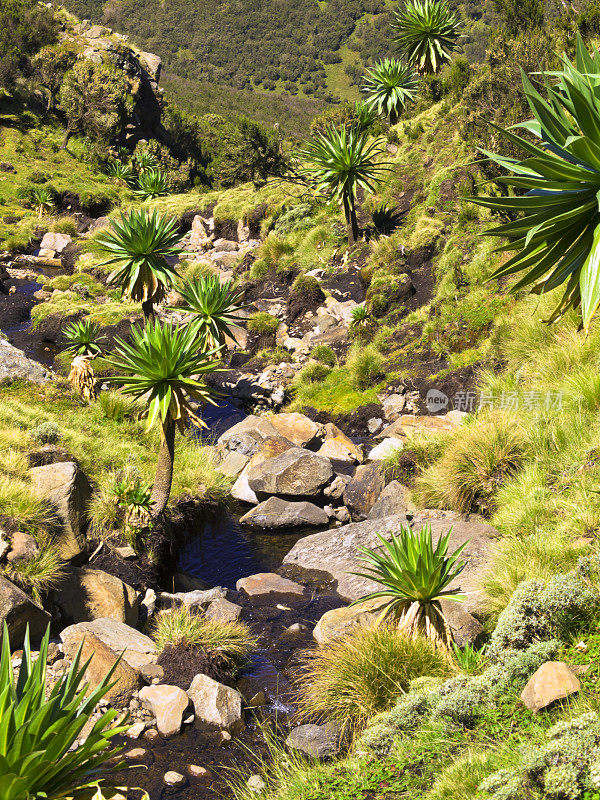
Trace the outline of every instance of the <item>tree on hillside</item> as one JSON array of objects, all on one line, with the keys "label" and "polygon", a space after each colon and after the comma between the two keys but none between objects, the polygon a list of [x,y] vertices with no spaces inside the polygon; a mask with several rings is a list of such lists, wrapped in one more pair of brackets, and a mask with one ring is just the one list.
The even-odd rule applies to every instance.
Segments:
[{"label": "tree on hillside", "polygon": [[211,403],[216,406],[211,389],[204,384],[200,377],[217,369],[220,363],[214,358],[216,351],[201,351],[196,326],[191,325],[178,327],[170,323],[148,320],[144,327],[133,326],[129,343],[117,338],[114,351],[107,359],[108,363],[118,371],[118,375],[110,376],[107,380],[120,386],[120,391],[146,402],[149,429],[158,421],[161,427],[160,447],[154,484],[150,500],[151,515],[156,518],[162,514],[168,502],[171,490],[174,468],[176,427],[185,435],[189,423],[205,426],[191,405],[190,399],[202,404]]},{"label": "tree on hillside", "polygon": [[453,52],[459,49],[460,24],[456,15],[449,7],[447,0],[407,0],[403,9],[394,11],[393,27],[396,32],[394,41],[399,53],[404,60],[421,74],[437,74],[445,64],[451,61]]},{"label": "tree on hillside", "polygon": [[29,70],[29,58],[42,47],[52,43],[56,40],[58,25],[51,11],[34,0],[0,0],[0,88],[11,90],[15,85],[18,76]]},{"label": "tree on hillside", "polygon": [[545,74],[547,101],[523,72],[523,87],[534,118],[520,125],[538,144],[508,129],[495,128],[528,156],[521,160],[483,151],[505,174],[496,180],[528,192],[518,196],[471,198],[474,202],[518,219],[488,230],[487,235],[508,238],[509,242],[498,249],[517,252],[493,274],[494,278],[521,274],[512,291],[527,287],[539,295],[564,285],[564,293],[549,321],[555,321],[570,308],[581,308],[583,327],[587,328],[600,303],[600,213],[598,199],[600,191],[600,51],[588,52],[578,36],[575,65],[564,56],[559,70]]},{"label": "tree on hillside", "polygon": [[541,28],[544,24],[544,0],[493,0],[493,4],[496,11],[501,17],[507,33],[512,36],[516,36],[532,29]]},{"label": "tree on hillside", "polygon": [[63,148],[67,146],[70,136],[76,133],[85,134],[91,138],[108,142],[116,140],[123,130],[134,103],[129,83],[123,71],[109,64],[96,64],[87,58],[78,62],[66,74],[59,91],[59,108],[67,119]]},{"label": "tree on hillside", "polygon": [[388,117],[392,125],[396,123],[400,114],[409,103],[415,100],[418,88],[418,81],[417,76],[413,68],[405,65],[397,59],[386,59],[379,62],[367,72],[364,78],[363,91],[367,93],[367,105],[372,108],[377,109],[378,113]]},{"label": "tree on hillside", "polygon": [[156,211],[151,212],[141,209],[122,216],[120,221],[111,220],[111,230],[99,235],[95,243],[99,251],[108,255],[103,265],[117,265],[115,270],[108,276],[108,282],[119,287],[124,297],[141,303],[146,320],[154,315],[154,305],[162,301],[178,276],[177,270],[169,261],[175,261],[182,251],[179,245],[181,238],[176,220],[158,216]]},{"label": "tree on hillside", "polygon": [[59,90],[63,82],[65,75],[74,65],[77,57],[76,51],[65,45],[61,44],[44,47],[37,53],[32,62],[36,77],[42,87],[46,89],[48,96],[47,111],[53,110]]},{"label": "tree on hillside", "polygon": [[382,139],[370,140],[369,133],[354,126],[347,128],[343,126],[339,128],[331,127],[323,133],[318,132],[297,155],[304,162],[300,172],[315,191],[340,204],[343,208],[348,231],[348,240],[349,246],[355,242],[359,234],[356,210],[356,197],[359,189],[369,192],[375,192],[375,186],[381,175],[388,167],[377,160],[385,151]]}]

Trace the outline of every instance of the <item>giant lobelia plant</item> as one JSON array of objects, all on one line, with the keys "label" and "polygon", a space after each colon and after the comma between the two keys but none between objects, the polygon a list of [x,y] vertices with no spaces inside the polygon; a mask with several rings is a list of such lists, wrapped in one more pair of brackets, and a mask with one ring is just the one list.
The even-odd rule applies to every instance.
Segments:
[{"label": "giant lobelia plant", "polygon": [[396,30],[395,43],[399,53],[406,63],[415,68],[419,74],[437,74],[443,66],[451,61],[453,52],[459,49],[460,23],[446,0],[407,0],[403,9],[394,12],[393,28]]},{"label": "giant lobelia plant", "polygon": [[371,593],[356,602],[374,599],[382,599],[382,613],[380,619],[390,617],[396,620],[400,630],[412,638],[420,634],[449,647],[451,638],[441,605],[441,599],[460,601],[464,599],[458,588],[450,588],[450,584],[461,574],[465,566],[459,559],[468,542],[464,543],[452,553],[448,554],[449,541],[451,530],[440,536],[434,547],[430,524],[423,526],[419,532],[413,532],[409,526],[402,525],[397,535],[392,532],[390,542],[378,533],[382,547],[375,550],[360,546],[358,560],[366,564],[365,571],[351,573],[372,580],[382,585],[382,589]]},{"label": "giant lobelia plant", "polygon": [[195,315],[194,323],[197,327],[199,338],[205,349],[221,348],[225,343],[225,336],[233,337],[232,329],[239,326],[243,319],[239,315],[246,307],[243,303],[243,291],[235,289],[231,280],[221,281],[217,275],[209,275],[195,278],[183,284],[180,288],[180,293],[184,301],[181,310],[190,312]]},{"label": "giant lobelia plant", "polygon": [[147,405],[148,431],[158,420],[161,430],[161,441],[155,480],[150,501],[151,514],[155,518],[161,515],[166,507],[170,495],[174,467],[176,427],[184,434],[190,423],[204,427],[205,425],[195,412],[191,402],[216,404],[213,391],[201,380],[202,376],[217,369],[220,362],[215,359],[218,350],[202,350],[196,325],[176,326],[171,323],[148,320],[144,327],[132,326],[129,343],[117,338],[114,351],[106,360],[120,374],[107,377],[106,381],[118,384],[121,392],[143,400]]},{"label": "giant lobelia plant", "polygon": [[413,68],[396,59],[384,59],[368,70],[364,78],[363,90],[367,95],[366,103],[369,108],[376,109],[379,114],[387,116],[392,124],[396,123],[400,114],[408,104],[415,100],[418,88],[418,78]]},{"label": "giant lobelia plant", "polygon": [[109,769],[121,769],[125,766],[122,762],[109,768],[107,762],[118,754],[122,748],[111,748],[111,739],[126,732],[128,725],[118,725],[117,711],[109,708],[93,725],[82,744],[74,748],[98,703],[109,690],[116,663],[99,684],[92,688],[83,680],[89,662],[81,663],[82,643],[68,672],[60,678],[47,694],[46,680],[49,628],[42,640],[38,656],[35,660],[31,651],[28,628],[25,636],[22,658],[17,677],[13,671],[7,626],[4,622],[0,663],[0,799],[5,800],[92,800],[112,797],[115,791],[108,779]]},{"label": "giant lobelia plant", "polygon": [[520,196],[470,198],[474,202],[496,211],[519,216],[515,220],[485,231],[486,235],[509,238],[499,251],[517,251],[491,277],[496,278],[520,274],[519,280],[512,286],[513,292],[528,286],[535,294],[543,294],[564,286],[563,296],[548,321],[556,321],[570,308],[581,308],[583,326],[586,330],[600,303],[600,51],[589,53],[578,36],[574,65],[563,55],[562,69],[544,74],[546,100],[523,72],[522,77],[524,91],[534,117],[518,126],[532,135],[536,143],[510,130],[496,128],[513,143],[528,155],[520,161],[482,150],[485,155],[509,173],[497,180],[528,191]]}]

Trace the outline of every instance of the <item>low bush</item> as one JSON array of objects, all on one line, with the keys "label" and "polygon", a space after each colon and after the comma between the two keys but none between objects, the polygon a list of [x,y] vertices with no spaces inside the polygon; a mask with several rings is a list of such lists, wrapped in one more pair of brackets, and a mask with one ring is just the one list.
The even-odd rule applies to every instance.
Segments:
[{"label": "low bush", "polygon": [[337,363],[337,358],[332,348],[327,345],[316,345],[312,350],[310,356],[314,359],[331,368],[335,367]]},{"label": "low bush", "polygon": [[38,552],[29,558],[6,563],[0,568],[0,572],[34,598],[37,602],[41,604],[43,597],[49,590],[58,588],[64,576],[64,563],[49,536],[38,531],[37,537]]},{"label": "low bush", "polygon": [[274,335],[280,323],[278,318],[266,312],[258,312],[248,319],[247,327],[250,332],[261,335]]},{"label": "low bush", "polygon": [[462,426],[440,460],[425,471],[416,482],[416,489],[425,507],[451,508],[459,511],[489,514],[494,510],[496,494],[505,481],[514,474],[524,464],[527,451],[527,442],[523,432],[514,419],[498,415],[493,419],[469,427]]},{"label": "low bush", "polygon": [[321,363],[311,363],[313,364],[308,364],[298,373],[298,377],[297,379],[299,383],[304,384],[316,383],[325,380],[331,371],[331,368]]},{"label": "low bush", "polygon": [[376,627],[364,628],[304,654],[299,687],[298,706],[302,714],[335,720],[346,728],[363,727],[371,716],[388,709],[399,696],[406,692],[411,681],[420,676],[448,677],[451,672],[450,662],[444,654],[425,638],[410,639],[400,634],[394,627],[382,625]]},{"label": "low bush", "polygon": [[302,274],[297,277],[292,285],[291,290],[290,303],[296,298],[309,305],[313,305],[322,301],[325,297],[319,281],[313,276]]},{"label": "low bush", "polygon": [[155,618],[153,636],[160,650],[169,645],[182,645],[201,649],[208,653],[217,653],[228,661],[233,666],[246,660],[256,647],[257,642],[245,624],[238,622],[220,622],[209,619],[185,606],[174,610],[162,612]]},{"label": "low bush", "polygon": [[53,422],[45,422],[36,426],[29,431],[31,438],[35,441],[41,444],[56,444],[59,440],[61,436],[61,432],[57,423]]},{"label": "low bush", "polygon": [[385,375],[384,366],[384,360],[380,353],[372,346],[363,347],[355,346],[351,349],[347,362],[347,367],[350,373],[352,382],[356,389],[362,390],[382,380]]},{"label": "low bush", "polygon": [[78,233],[75,221],[72,217],[66,216],[65,217],[61,217],[54,221],[50,226],[52,231],[58,233],[67,234],[74,237]]}]

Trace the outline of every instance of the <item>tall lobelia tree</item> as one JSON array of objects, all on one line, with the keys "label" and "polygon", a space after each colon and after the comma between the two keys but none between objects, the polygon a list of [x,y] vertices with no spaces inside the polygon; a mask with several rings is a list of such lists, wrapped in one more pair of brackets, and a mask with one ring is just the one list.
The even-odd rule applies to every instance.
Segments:
[{"label": "tall lobelia tree", "polygon": [[369,108],[376,109],[379,114],[387,116],[392,125],[396,123],[400,114],[408,104],[415,100],[418,88],[418,78],[413,68],[396,59],[384,59],[368,70],[364,78],[363,90],[367,95],[366,103]]},{"label": "tall lobelia tree", "polygon": [[179,245],[181,238],[176,220],[158,216],[157,211],[149,212],[143,209],[138,211],[133,210],[127,215],[122,215],[120,221],[111,221],[111,230],[100,235],[96,241],[97,249],[109,256],[101,265],[117,265],[115,270],[108,276],[108,282],[119,287],[124,297],[141,303],[146,320],[154,315],[154,305],[162,301],[178,276],[177,269],[168,262],[177,258],[183,252]]},{"label": "tall lobelia tree", "polygon": [[119,385],[121,392],[146,401],[148,417],[148,431],[157,421],[161,427],[161,440],[155,479],[150,502],[151,513],[154,519],[162,514],[168,502],[173,479],[176,427],[184,434],[189,424],[206,427],[193,409],[189,400],[216,405],[212,390],[199,378],[219,367],[220,362],[215,359],[216,350],[201,351],[196,325],[178,326],[149,319],[143,327],[132,326],[129,343],[117,338],[114,351],[106,360],[120,374],[109,377],[105,380]]},{"label": "tall lobelia tree", "polygon": [[415,68],[419,74],[437,74],[443,66],[451,61],[453,52],[459,49],[460,25],[457,15],[450,9],[447,0],[407,0],[403,9],[394,11],[393,27],[396,32],[394,41],[399,53],[406,63]]},{"label": "tall lobelia tree", "polygon": [[343,208],[348,230],[348,244],[352,244],[357,240],[359,232],[356,210],[356,197],[359,189],[369,192],[373,192],[382,173],[390,167],[377,161],[385,151],[382,140],[370,140],[369,133],[355,125],[348,128],[344,126],[337,128],[332,126],[323,132],[317,132],[312,140],[298,153],[298,157],[304,162],[300,172],[315,191],[340,204]]},{"label": "tall lobelia tree", "polygon": [[549,321],[555,321],[570,308],[581,308],[583,326],[586,330],[600,303],[600,50],[589,53],[580,36],[577,42],[575,64],[563,55],[561,70],[544,74],[547,99],[542,96],[523,72],[522,77],[524,90],[534,117],[519,126],[533,136],[537,144],[510,130],[496,129],[527,154],[521,161],[485,151],[481,151],[509,173],[497,180],[526,191],[522,196],[470,198],[475,203],[513,216],[518,213],[518,219],[487,230],[486,235],[509,238],[499,249],[517,252],[491,276],[495,278],[521,274],[512,291],[527,287],[537,294],[543,294],[564,285],[564,293]]}]

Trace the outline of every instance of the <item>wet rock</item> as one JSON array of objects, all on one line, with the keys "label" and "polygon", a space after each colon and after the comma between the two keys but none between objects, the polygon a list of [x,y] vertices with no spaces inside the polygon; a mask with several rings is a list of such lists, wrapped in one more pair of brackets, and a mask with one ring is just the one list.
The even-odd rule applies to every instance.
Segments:
[{"label": "wet rock", "polygon": [[366,518],[385,486],[385,481],[382,469],[377,463],[358,466],[353,477],[344,489],[343,496],[344,504],[349,511],[353,520],[361,520]]},{"label": "wet rock", "polygon": [[318,444],[323,436],[323,427],[311,420],[305,415],[298,413],[283,413],[272,415],[267,418],[277,430],[279,434],[290,441],[298,447],[310,448]]},{"label": "wet rock", "polygon": [[393,481],[385,487],[376,501],[368,515],[368,519],[375,519],[382,518],[394,515],[404,514],[408,511],[412,511],[416,508],[410,499],[410,491],[398,481]]},{"label": "wet rock", "polygon": [[381,587],[373,581],[351,574],[362,567],[356,557],[360,546],[371,548],[381,546],[376,533],[385,537],[390,532],[397,532],[402,524],[410,524],[414,530],[419,530],[424,523],[431,524],[434,545],[442,533],[452,529],[449,542],[450,551],[469,541],[462,555],[467,567],[451,585],[453,589],[458,586],[466,597],[463,608],[473,614],[482,610],[483,598],[480,584],[491,562],[494,541],[499,535],[496,529],[473,516],[467,519],[455,512],[427,510],[413,515],[411,519],[401,515],[351,524],[335,529],[312,534],[299,540],[284,559],[283,563],[328,572],[337,582],[337,592],[343,598],[352,602]]},{"label": "wet rock", "polygon": [[180,788],[186,785],[187,781],[184,775],[175,771],[167,771],[164,775],[163,779],[165,784],[174,788]]},{"label": "wet rock", "polygon": [[11,563],[16,563],[24,561],[28,561],[33,558],[40,552],[36,541],[33,536],[23,532],[17,531],[11,535],[10,551],[7,556],[7,561]]},{"label": "wet rock", "polygon": [[318,451],[318,455],[331,459],[349,463],[362,462],[363,458],[362,449],[353,443],[351,439],[344,434],[339,428],[332,423],[325,424],[325,440],[322,446]]},{"label": "wet rock", "polygon": [[64,653],[72,661],[78,651],[79,646],[82,645],[82,664],[91,658],[85,674],[85,679],[93,690],[106,676],[114,666],[114,671],[111,678],[113,685],[104,697],[111,705],[121,708],[128,706],[134,693],[141,687],[141,674],[124,659],[119,660],[120,651],[111,648],[93,633],[88,631],[81,639],[74,636],[67,636],[63,641]]},{"label": "wet rock", "polygon": [[271,497],[261,503],[240,518],[240,523],[255,527],[266,529],[305,527],[313,526],[318,527],[328,525],[329,517],[325,511],[317,506],[307,501],[299,502],[289,502],[276,497]]},{"label": "wet rock", "polygon": [[194,705],[196,720],[196,725],[214,727],[231,732],[236,732],[243,729],[242,710],[242,697],[240,693],[230,687],[224,685],[203,674],[197,674],[193,679],[188,694]]},{"label": "wet rock", "polygon": [[119,621],[107,618],[75,624],[64,629],[60,635],[65,651],[74,652],[84,637],[88,637],[92,634],[105,644],[115,653],[123,653],[123,659],[132,667],[139,670],[150,664],[155,664],[158,657],[156,646],[152,639],[131,627]]},{"label": "wet rock", "polygon": [[206,611],[206,618],[216,621],[223,622],[234,622],[238,620],[242,612],[242,607],[223,598],[219,598],[210,603]]},{"label": "wet rock", "polygon": [[55,509],[61,527],[55,539],[61,558],[70,559],[81,555],[86,546],[87,508],[92,495],[92,488],[87,478],[75,462],[60,462],[32,468],[29,472],[35,494],[41,499],[48,501]]},{"label": "wet rock", "polygon": [[45,368],[36,362],[28,358],[25,353],[13,346],[7,341],[0,337],[0,383],[4,381],[12,381],[20,379],[34,383],[41,384],[47,382],[50,378],[50,372]]},{"label": "wet rock", "polygon": [[355,605],[333,609],[325,613],[319,620],[313,631],[313,637],[317,643],[321,645],[346,634],[358,627],[367,627],[375,624],[380,616],[383,602],[380,598],[360,602]]},{"label": "wet rock", "polygon": [[333,470],[329,460],[309,451],[294,447],[278,456],[266,460],[257,466],[250,469],[248,476],[248,484],[258,497],[275,494],[291,497],[311,497],[319,494],[333,476]]},{"label": "wet rock", "polygon": [[384,439],[371,450],[368,455],[368,459],[371,461],[381,461],[392,455],[398,451],[403,449],[404,445],[403,441],[395,437],[389,437]]},{"label": "wet rock", "polygon": [[259,573],[238,580],[236,584],[236,589],[245,593],[249,598],[260,599],[267,599],[277,602],[288,600],[301,599],[304,595],[304,587],[295,582],[280,576],[275,573]]},{"label": "wet rock", "polygon": [[85,567],[71,569],[66,576],[57,595],[57,603],[67,617],[77,623],[103,618],[111,618],[131,626],[137,624],[139,608],[139,596],[133,588],[116,577],[101,570]]},{"label": "wet rock", "polygon": [[190,703],[188,695],[181,688],[164,684],[142,687],[139,693],[140,700],[146,708],[150,709],[156,719],[156,724],[160,735],[164,738],[168,738],[178,734],[182,728],[184,714]]},{"label": "wet rock", "polygon": [[31,600],[24,592],[5,578],[0,575],[0,635],[3,628],[3,623],[7,624],[10,640],[13,646],[21,645],[28,624],[32,640],[37,640],[43,636],[50,621],[50,614]]},{"label": "wet rock", "polygon": [[339,751],[340,743],[340,730],[336,723],[330,722],[323,725],[307,724],[296,727],[291,731],[286,740],[286,746],[304,753],[314,758],[323,759],[331,758]]},{"label": "wet rock", "polygon": [[558,700],[563,699],[580,691],[581,685],[577,677],[564,662],[550,661],[541,665],[531,677],[521,694],[521,699],[528,709],[536,713]]}]

